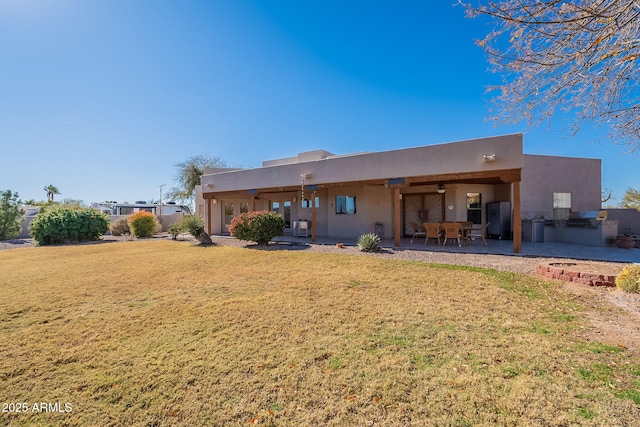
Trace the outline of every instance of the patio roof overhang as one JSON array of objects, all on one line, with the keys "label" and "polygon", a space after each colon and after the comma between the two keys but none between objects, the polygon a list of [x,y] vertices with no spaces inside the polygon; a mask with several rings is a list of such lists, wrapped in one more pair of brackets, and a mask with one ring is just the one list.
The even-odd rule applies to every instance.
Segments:
[{"label": "patio roof overhang", "polygon": [[[398,177],[382,179],[313,184],[305,185],[305,189],[316,191],[334,187],[366,185],[371,186],[386,186],[392,188],[402,188],[421,185],[431,185],[439,183],[466,183],[489,184],[501,184],[521,181],[521,168],[513,169],[474,172],[428,175],[409,177]],[[246,198],[289,193],[296,193],[302,186],[288,186],[284,187],[269,187],[216,192],[217,191],[203,191],[203,199],[230,197]]]}]

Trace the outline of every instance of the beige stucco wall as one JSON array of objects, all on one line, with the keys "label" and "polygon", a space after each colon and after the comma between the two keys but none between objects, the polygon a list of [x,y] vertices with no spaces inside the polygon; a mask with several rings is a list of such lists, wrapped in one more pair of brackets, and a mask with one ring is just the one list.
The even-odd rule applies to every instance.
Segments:
[{"label": "beige stucco wall", "polygon": [[521,198],[522,202],[522,218],[531,218],[543,216],[551,219],[553,211],[553,192],[572,193],[572,211],[582,211],[599,210],[601,206],[601,160],[597,159],[545,156],[536,155],[524,155],[524,166],[522,172]]},{"label": "beige stucco wall", "polygon": [[640,212],[636,209],[607,209],[608,219],[617,221],[619,226],[619,233],[636,233],[640,234]]},{"label": "beige stucco wall", "polygon": [[[329,237],[357,237],[363,234],[376,232],[375,225],[378,221],[383,224],[385,237],[391,237],[393,232],[393,209],[392,192],[381,186],[347,186],[330,188],[328,192],[328,202],[325,207],[327,218],[327,225]],[[335,200],[338,195],[356,196],[356,214],[335,214]]]},{"label": "beige stucco wall", "polygon": [[[163,215],[160,217],[157,216],[159,222],[162,228],[163,233],[164,232],[168,231],[168,227],[173,224],[182,221],[187,214],[181,212],[180,213],[168,214]],[[121,218],[128,218],[130,215],[109,215],[109,224],[113,223]]]}]

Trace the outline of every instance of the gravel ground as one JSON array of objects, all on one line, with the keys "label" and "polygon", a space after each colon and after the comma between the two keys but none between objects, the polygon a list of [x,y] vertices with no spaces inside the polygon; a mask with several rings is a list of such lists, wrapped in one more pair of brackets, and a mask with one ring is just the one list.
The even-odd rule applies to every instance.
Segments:
[{"label": "gravel ground", "polygon": [[15,239],[11,240],[6,240],[0,241],[0,250],[11,249],[22,247],[30,247],[35,246],[35,242],[31,239]]}]

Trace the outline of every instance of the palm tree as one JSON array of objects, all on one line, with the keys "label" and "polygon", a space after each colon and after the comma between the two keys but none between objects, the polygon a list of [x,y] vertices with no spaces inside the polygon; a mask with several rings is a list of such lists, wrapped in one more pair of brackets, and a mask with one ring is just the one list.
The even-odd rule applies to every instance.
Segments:
[{"label": "palm tree", "polygon": [[56,186],[52,185],[47,185],[49,186],[44,187],[44,189],[47,194],[47,198],[49,202],[53,202],[54,200],[54,196],[57,195],[61,195],[61,194]]}]

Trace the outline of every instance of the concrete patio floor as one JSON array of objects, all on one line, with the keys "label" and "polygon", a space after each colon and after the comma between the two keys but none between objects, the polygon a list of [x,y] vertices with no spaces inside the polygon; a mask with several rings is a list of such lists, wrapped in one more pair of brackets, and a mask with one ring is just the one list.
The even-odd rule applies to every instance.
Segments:
[{"label": "concrete patio floor", "polygon": [[[423,239],[418,239],[412,244],[410,238],[403,238],[400,247],[395,248],[393,239],[383,239],[382,246],[396,251],[407,250],[418,250],[423,251],[474,254],[508,255],[513,256],[557,258],[611,262],[617,262],[640,263],[640,249],[636,248],[630,249],[623,249],[612,246],[600,247],[548,242],[522,242],[522,251],[518,254],[513,254],[513,240],[497,240],[487,239],[487,246],[477,240],[470,245],[458,247],[457,243],[447,242],[447,246],[439,246],[436,242],[425,245]],[[346,246],[357,246],[357,238],[318,238],[314,244],[325,245],[334,245],[341,242]],[[276,237],[273,241],[307,244],[311,244],[311,238],[305,237],[294,237],[290,235]]]}]

